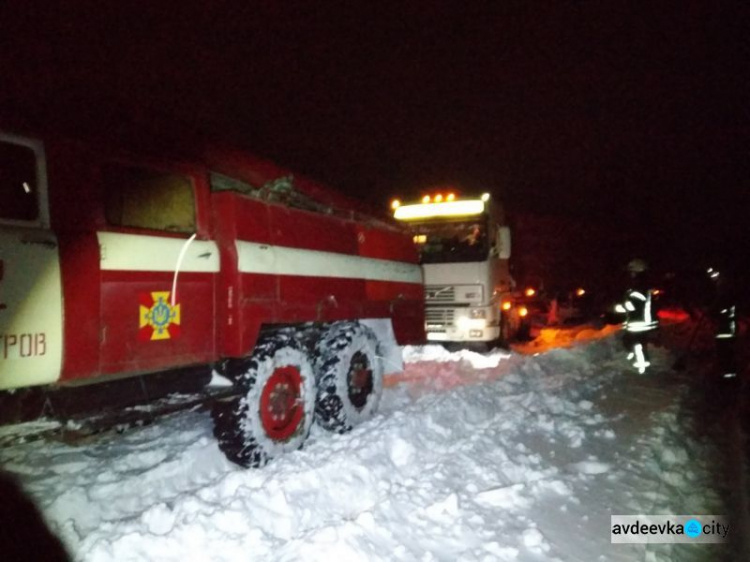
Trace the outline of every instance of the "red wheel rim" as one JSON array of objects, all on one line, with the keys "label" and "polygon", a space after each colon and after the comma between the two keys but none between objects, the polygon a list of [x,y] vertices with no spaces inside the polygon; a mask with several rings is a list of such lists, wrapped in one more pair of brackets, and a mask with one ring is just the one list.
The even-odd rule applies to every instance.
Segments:
[{"label": "red wheel rim", "polygon": [[260,405],[260,416],[263,427],[267,435],[275,440],[288,440],[296,431],[304,414],[304,410],[301,399],[302,378],[299,369],[294,366],[278,367],[269,378],[262,391]]}]

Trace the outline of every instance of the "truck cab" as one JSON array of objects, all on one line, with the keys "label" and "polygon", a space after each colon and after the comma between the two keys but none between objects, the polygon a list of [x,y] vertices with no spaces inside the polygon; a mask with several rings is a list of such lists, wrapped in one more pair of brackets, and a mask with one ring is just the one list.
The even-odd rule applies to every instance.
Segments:
[{"label": "truck cab", "polygon": [[425,281],[426,333],[428,341],[449,342],[492,342],[508,339],[517,326],[517,312],[512,305],[511,296],[514,284],[509,267],[511,245],[510,230],[506,223],[502,206],[487,194],[476,197],[460,197],[451,191],[423,196],[420,202],[407,204],[396,201],[392,204],[395,219],[408,225],[419,253]]}]

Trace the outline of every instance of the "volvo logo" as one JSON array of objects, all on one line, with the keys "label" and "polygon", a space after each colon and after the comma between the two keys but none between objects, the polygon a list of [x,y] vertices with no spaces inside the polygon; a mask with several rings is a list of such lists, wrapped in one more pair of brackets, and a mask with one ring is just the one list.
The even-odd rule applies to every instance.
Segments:
[{"label": "volvo logo", "polygon": [[434,290],[426,290],[426,300],[430,300],[439,298],[441,294],[451,290],[452,288],[451,286],[447,286],[438,290],[432,289]]}]

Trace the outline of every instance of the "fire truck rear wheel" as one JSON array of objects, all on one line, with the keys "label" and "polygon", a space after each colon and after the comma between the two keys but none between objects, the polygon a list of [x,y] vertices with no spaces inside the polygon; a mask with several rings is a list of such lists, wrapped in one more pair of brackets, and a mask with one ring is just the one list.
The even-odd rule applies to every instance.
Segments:
[{"label": "fire truck rear wheel", "polygon": [[307,353],[296,341],[291,334],[280,333],[260,341],[251,357],[240,365],[233,377],[237,385],[244,389],[244,395],[229,401],[217,403],[213,410],[214,432],[220,448],[229,460],[245,467],[261,467],[274,457],[300,448],[308,436],[314,416],[315,404],[315,379],[312,363]]},{"label": "fire truck rear wheel", "polygon": [[325,429],[342,433],[350,430],[355,425],[371,417],[378,407],[383,387],[383,366],[377,338],[370,329],[356,322],[341,322],[332,325],[328,331],[316,347],[315,363],[318,392],[315,410],[316,422]]}]

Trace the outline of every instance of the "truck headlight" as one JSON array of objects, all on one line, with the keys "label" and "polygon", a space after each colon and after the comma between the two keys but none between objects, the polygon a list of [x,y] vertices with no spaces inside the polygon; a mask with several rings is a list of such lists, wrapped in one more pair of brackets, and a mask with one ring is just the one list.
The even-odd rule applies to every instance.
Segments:
[{"label": "truck headlight", "polygon": [[469,317],[473,319],[485,319],[486,317],[486,309],[482,308],[483,309],[470,309]]},{"label": "truck headlight", "polygon": [[487,325],[487,321],[484,319],[471,319],[467,317],[461,317],[457,319],[456,323],[459,329],[464,330],[481,330],[485,329]]}]

